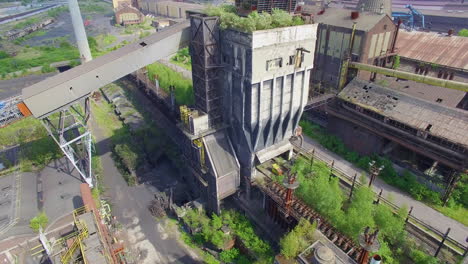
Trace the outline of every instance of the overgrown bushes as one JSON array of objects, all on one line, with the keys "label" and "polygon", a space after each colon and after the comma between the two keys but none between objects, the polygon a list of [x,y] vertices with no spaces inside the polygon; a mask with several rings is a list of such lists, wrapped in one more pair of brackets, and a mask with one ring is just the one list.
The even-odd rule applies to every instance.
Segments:
[{"label": "overgrown bushes", "polygon": [[180,66],[189,70],[191,70],[191,56],[190,56],[188,47],[181,49],[170,59],[171,61],[172,62]]},{"label": "overgrown bushes", "polygon": [[[237,212],[230,210],[225,211],[219,216],[213,214],[211,218],[207,217],[204,213],[194,209],[195,210],[188,210],[183,218],[184,222],[189,226],[192,231],[192,236],[182,239],[190,244],[194,243],[200,246],[209,243],[214,245],[220,249],[223,247],[224,243],[234,237],[240,240],[243,245],[254,255],[250,257],[240,253],[238,249],[234,248],[220,253],[220,260],[225,261],[230,260],[235,263],[253,263],[249,258],[256,258],[258,263],[272,263],[273,257],[273,252],[270,246],[256,235],[252,225],[246,218]],[[225,234],[221,229],[224,225],[230,229],[230,234]],[[216,263],[215,260],[211,259],[211,262]]]},{"label": "overgrown bushes", "polygon": [[346,148],[342,140],[337,137],[326,132],[319,126],[307,121],[303,120],[299,122],[303,130],[304,134],[316,140],[323,146],[341,156],[358,167],[368,171],[369,167],[369,162],[374,159],[379,167],[383,164],[384,168],[379,175],[379,177],[389,184],[395,186],[408,193],[417,200],[424,201],[436,205],[440,205],[441,201],[439,193],[431,190],[417,181],[416,176],[408,171],[404,171],[400,176],[395,169],[392,163],[389,159],[377,156],[367,157],[369,156],[361,156],[357,153]]},{"label": "overgrown bushes", "polygon": [[175,89],[175,96],[176,102],[180,105],[192,105],[194,102],[193,88],[191,80],[186,79],[179,73],[159,63],[154,63],[147,66],[148,74],[150,80],[154,81],[155,77],[159,82],[159,86],[167,93],[169,93],[169,87],[174,85]]},{"label": "overgrown bushes", "polygon": [[297,256],[309,246],[316,240],[314,235],[316,228],[316,223],[312,224],[306,219],[301,219],[297,226],[293,230],[287,234],[280,240],[281,254],[285,257],[289,259],[295,258]]},{"label": "overgrown bushes", "polygon": [[[398,259],[408,257],[415,247],[414,243],[406,239],[406,233],[404,229],[404,220],[407,213],[407,208],[402,208],[395,214],[388,206],[381,204],[374,204],[375,195],[370,188],[363,186],[356,189],[350,202],[345,201],[344,193],[339,186],[338,179],[330,176],[330,170],[325,163],[315,160],[312,165],[303,157],[299,157],[293,166],[292,171],[296,173],[300,186],[295,192],[296,195],[324,216],[340,231],[357,241],[359,235],[363,230],[367,226],[380,229],[379,235],[382,246],[378,253],[384,257],[385,263],[399,263]],[[296,246],[290,245],[293,249],[297,247],[298,242],[293,242],[291,238],[290,243],[296,243]],[[283,177],[277,176],[275,180],[281,182]]]},{"label": "overgrown bushes", "polygon": [[263,30],[281,27],[300,25],[304,24],[303,20],[297,16],[293,16],[283,10],[277,9],[273,9],[271,15],[266,12],[259,13],[256,11],[252,12],[246,17],[241,17],[237,15],[236,8],[231,5],[225,5],[218,7],[212,6],[206,9],[207,16],[218,16],[220,19],[220,27],[223,29],[232,28],[244,32],[252,32],[258,30]]}]

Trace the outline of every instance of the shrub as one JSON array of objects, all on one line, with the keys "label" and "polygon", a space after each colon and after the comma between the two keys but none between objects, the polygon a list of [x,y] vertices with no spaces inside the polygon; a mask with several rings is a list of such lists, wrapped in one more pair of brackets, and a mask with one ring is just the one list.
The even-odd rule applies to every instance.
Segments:
[{"label": "shrub", "polygon": [[239,257],[239,250],[235,248],[232,248],[232,249],[224,251],[220,253],[220,260],[225,263],[230,263],[235,262],[233,261]]},{"label": "shrub", "polygon": [[468,29],[462,29],[458,32],[458,36],[467,37],[468,37]]},{"label": "shrub", "polygon": [[236,14],[236,7],[229,5],[222,5],[224,6],[217,7],[211,6],[206,9],[206,13],[210,16],[216,16],[220,17],[220,27],[223,29],[232,28],[244,32],[252,32],[252,31],[269,29],[273,28],[300,25],[305,24],[300,17],[294,17],[285,11],[278,9],[273,9],[271,15],[267,13],[259,13],[256,11],[252,12],[246,17],[241,17]]},{"label": "shrub", "polygon": [[316,224],[312,225],[309,221],[305,219],[301,219],[297,226],[290,232],[283,237],[280,241],[281,254],[285,257],[289,259],[295,258],[299,254],[309,246],[315,240],[314,235],[316,228]]},{"label": "shrub", "polygon": [[44,229],[47,225],[49,220],[48,219],[47,214],[46,216],[45,212],[40,212],[39,214],[30,220],[30,226],[35,232],[39,232],[40,227],[41,228]]},{"label": "shrub", "polygon": [[139,162],[138,161],[138,156],[136,152],[132,150],[130,146],[127,144],[119,144],[114,147],[115,152],[119,157],[128,170],[133,171],[137,168]]},{"label": "shrub", "polygon": [[422,251],[415,249],[413,249],[410,254],[411,259],[413,260],[415,264],[435,264],[439,263],[437,259],[433,257],[428,255]]}]

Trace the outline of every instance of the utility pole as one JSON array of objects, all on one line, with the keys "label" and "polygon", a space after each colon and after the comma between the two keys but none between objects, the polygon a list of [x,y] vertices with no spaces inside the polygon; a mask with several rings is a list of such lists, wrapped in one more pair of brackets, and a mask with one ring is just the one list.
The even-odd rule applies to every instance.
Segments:
[{"label": "utility pole", "polygon": [[349,201],[351,201],[353,193],[353,191],[354,189],[357,176],[357,174],[356,172],[353,178],[352,184],[349,197]]},{"label": "utility pole", "polygon": [[441,242],[440,243],[438,248],[435,253],[434,257],[437,257],[441,249],[442,248],[445,241],[448,236],[449,233],[451,229],[452,228],[448,228]]},{"label": "utility pole", "polygon": [[413,210],[413,206],[411,206],[407,216],[405,220],[405,224],[408,223],[410,217]]},{"label": "utility pole", "polygon": [[369,162],[369,168],[371,177],[368,186],[371,187],[372,185],[372,184],[376,178],[384,168],[384,166],[377,167],[375,160],[371,160],[373,161]]},{"label": "utility pole", "polygon": [[378,251],[380,248],[380,243],[377,238],[379,231],[377,228],[372,234],[370,231],[370,227],[366,227],[364,231],[359,237],[359,243],[362,248],[361,254],[359,256],[358,260],[358,264],[367,264],[369,260],[369,253]]},{"label": "utility pole", "polygon": [[333,175],[333,172],[335,161],[333,160],[330,167],[330,172],[329,179],[330,181]]}]

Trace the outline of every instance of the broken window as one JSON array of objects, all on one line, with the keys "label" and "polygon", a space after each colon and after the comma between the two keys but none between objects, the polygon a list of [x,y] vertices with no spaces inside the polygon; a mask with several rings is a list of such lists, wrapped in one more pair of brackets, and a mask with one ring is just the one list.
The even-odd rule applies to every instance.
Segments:
[{"label": "broken window", "polygon": [[266,67],[267,71],[268,71],[280,68],[282,67],[282,58],[276,58],[278,59],[268,60],[267,63]]}]

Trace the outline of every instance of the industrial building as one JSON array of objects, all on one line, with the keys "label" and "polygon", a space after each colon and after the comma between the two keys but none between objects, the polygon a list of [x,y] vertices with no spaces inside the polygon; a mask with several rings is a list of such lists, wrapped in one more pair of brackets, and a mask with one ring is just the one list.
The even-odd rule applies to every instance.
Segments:
[{"label": "industrial building", "polygon": [[[389,14],[380,9],[365,8],[362,6],[363,11],[357,10],[353,11],[339,8],[325,8],[318,12],[314,17],[314,21],[319,24],[317,39],[317,46],[311,83],[312,83],[312,95],[338,92],[343,87],[339,87],[343,64],[351,55],[351,60],[374,65],[382,65],[392,53],[394,46],[396,28]],[[369,79],[371,74],[363,71],[358,78]],[[351,42],[351,37],[354,31],[354,41]]]},{"label": "industrial building", "polygon": [[125,25],[138,24],[142,22],[143,22],[144,17],[142,13],[136,8],[132,6],[126,5],[122,6],[121,6],[115,10],[115,19],[117,24]]},{"label": "industrial building", "polygon": [[204,9],[203,5],[183,2],[164,1],[146,0],[139,0],[139,7],[142,12],[146,14],[149,13],[159,16],[182,19],[188,19],[187,11],[195,11]]},{"label": "industrial building", "polygon": [[255,177],[255,165],[292,150],[289,138],[294,134],[308,97],[308,84],[310,72],[312,68],[317,25],[307,25],[272,29],[246,33],[231,29],[219,31],[219,18],[200,14],[191,16],[191,34],[190,51],[192,58],[193,79],[196,109],[180,109],[188,144],[191,148],[185,147],[185,156],[190,160],[199,162],[198,166],[192,163],[194,174],[203,182],[207,183],[210,210],[216,211],[220,210],[220,200],[236,192],[241,184],[248,188]]}]

